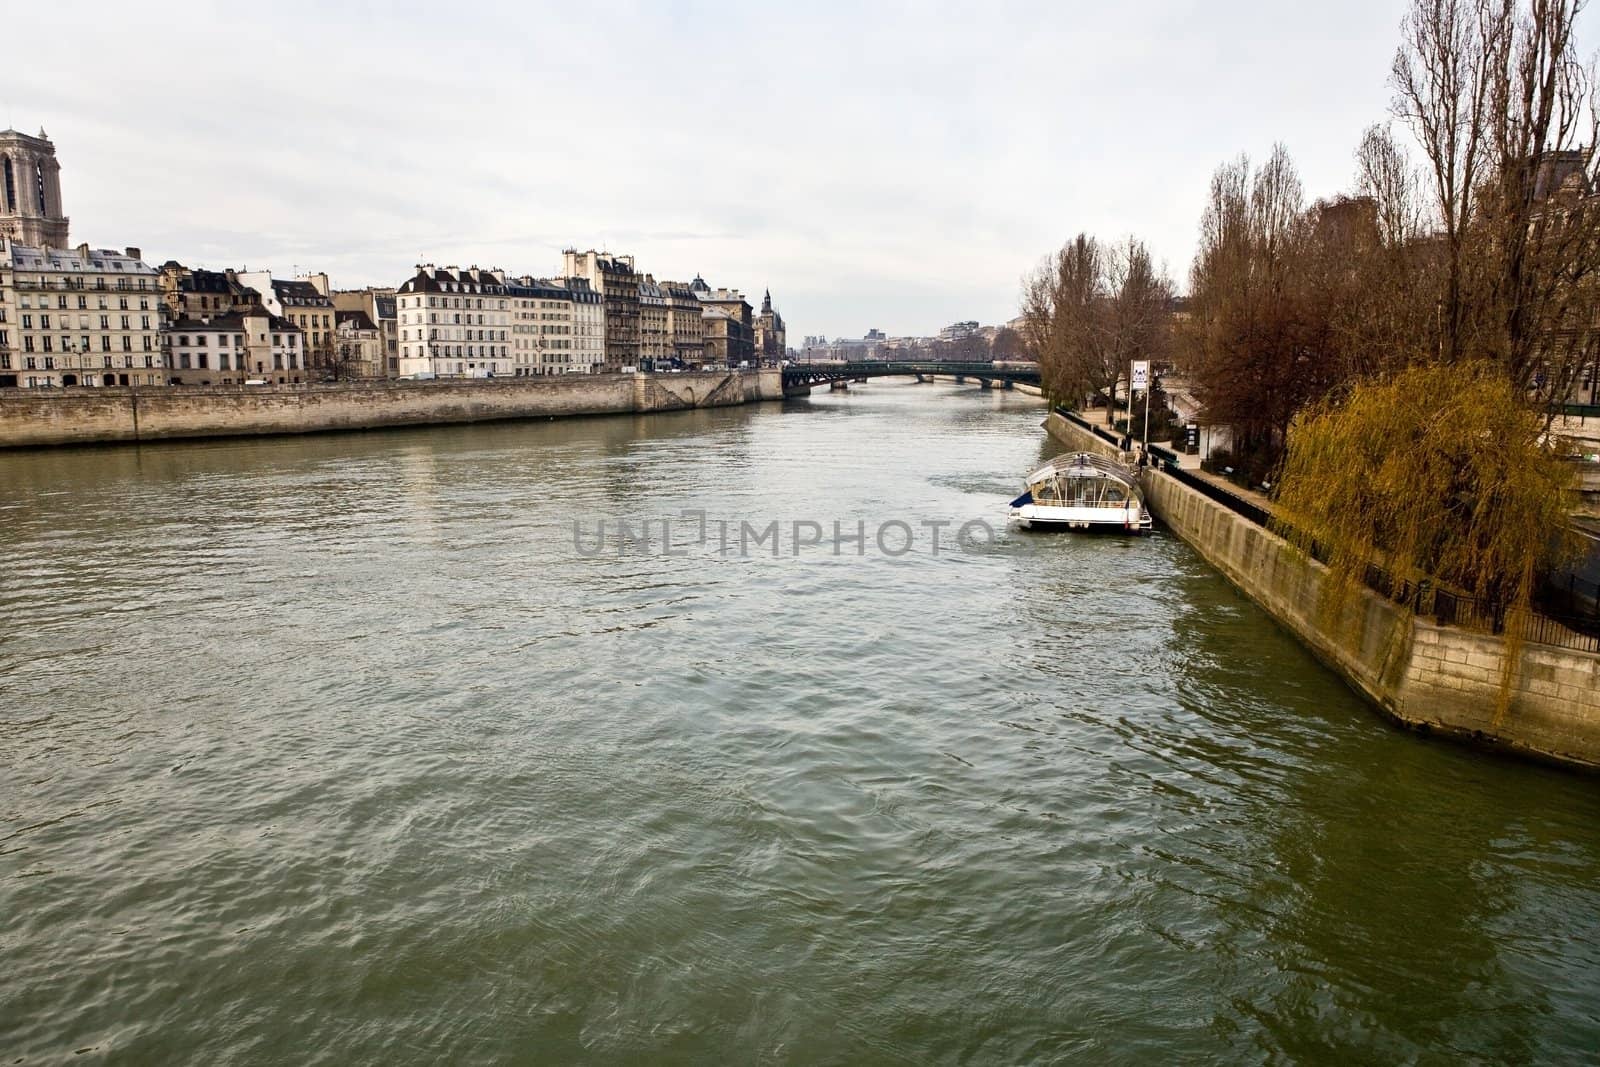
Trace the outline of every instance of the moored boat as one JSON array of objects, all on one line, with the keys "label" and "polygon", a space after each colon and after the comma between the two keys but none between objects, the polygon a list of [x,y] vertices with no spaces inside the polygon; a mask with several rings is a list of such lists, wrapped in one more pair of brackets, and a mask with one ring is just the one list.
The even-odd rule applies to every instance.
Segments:
[{"label": "moored boat", "polygon": [[1121,463],[1092,453],[1080,452],[1060,455],[1027,476],[1027,491],[1010,503],[1011,516],[1022,528],[1148,533],[1153,521],[1144,503],[1135,472]]}]

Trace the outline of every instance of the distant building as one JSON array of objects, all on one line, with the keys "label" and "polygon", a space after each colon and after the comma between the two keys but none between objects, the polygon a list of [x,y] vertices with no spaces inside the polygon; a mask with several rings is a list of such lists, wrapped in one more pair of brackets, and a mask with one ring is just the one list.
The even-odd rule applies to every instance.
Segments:
[{"label": "distant building", "polygon": [[22,246],[37,248],[66,248],[69,241],[69,221],[63,211],[59,180],[59,168],[53,145],[42,128],[36,138],[9,128],[0,132],[0,238],[7,238]]},{"label": "distant building", "polygon": [[699,367],[705,361],[705,323],[702,306],[695,292],[687,283],[665,281],[659,284],[666,299],[668,332],[670,339],[671,355],[676,364],[689,368]]},{"label": "distant building", "polygon": [[244,310],[264,305],[260,293],[240,282],[235,271],[229,270],[220,272],[188,268],[172,259],[160,266],[159,283],[168,318],[175,319],[184,317],[209,316]]},{"label": "distant building", "polygon": [[615,368],[638,365],[641,347],[639,279],[632,256],[617,256],[592,250],[581,253],[569,248],[563,252],[564,275],[583,279],[604,298],[604,314],[606,365]]},{"label": "distant building", "polygon": [[335,307],[330,297],[328,277],[325,273],[312,274],[289,280],[272,278],[270,271],[237,272],[238,283],[258,291],[266,311],[290,320],[303,331],[308,373],[313,374],[331,367],[335,351]]},{"label": "distant building", "polygon": [[754,360],[754,313],[748,302],[738,290],[719,289],[713,290],[698,275],[690,286],[702,304],[707,362],[733,367]]},{"label": "distant building", "polygon": [[162,305],[156,269],[142,261],[139,249],[95,250],[84,244],[73,250],[23,245],[0,235],[0,387],[42,388],[60,386],[165,385],[168,379],[161,344]]},{"label": "distant building", "polygon": [[755,320],[753,330],[753,344],[757,358],[766,361],[782,359],[786,352],[786,328],[782,317],[773,307],[769,289],[764,294],[762,306]]},{"label": "distant building", "polygon": [[502,272],[450,266],[441,268],[430,264],[418,266],[416,274],[397,289],[400,341],[399,373],[403,377],[422,375],[475,378],[511,376],[514,371],[509,339],[511,322],[510,299]]},{"label": "distant building", "polygon": [[384,343],[380,327],[365,310],[336,311],[335,316],[336,325],[335,360],[331,368],[337,378],[376,378],[386,376],[386,361]]},{"label": "distant building", "polygon": [[605,304],[603,296],[593,289],[586,278],[568,277],[560,281],[571,295],[574,348],[574,365],[591,373],[599,373],[606,365],[606,341]]},{"label": "distant building", "polygon": [[589,371],[589,366],[579,362],[574,333],[574,302],[572,292],[563,284],[531,277],[507,279],[507,292],[511,300],[511,351],[513,364],[512,375],[519,377],[556,375]]},{"label": "distant building", "polygon": [[968,320],[954,323],[942,329],[939,334],[939,339],[948,343],[960,341],[970,338],[977,334],[981,326],[976,320]]},{"label": "distant building", "polygon": [[284,317],[272,314],[258,303],[239,310],[182,315],[169,321],[164,334],[171,385],[227,385],[259,380],[274,384],[290,384],[305,381],[305,346],[301,329]]},{"label": "distant building", "polygon": [[665,293],[650,275],[646,274],[639,283],[640,321],[640,369],[655,369],[671,360],[672,356],[671,336],[668,327],[668,303]]},{"label": "distant building", "polygon": [[399,350],[397,309],[395,289],[386,287],[369,287],[364,289],[336,291],[329,294],[336,312],[364,312],[377,328],[381,344],[381,365],[374,377],[392,377],[397,375]]}]

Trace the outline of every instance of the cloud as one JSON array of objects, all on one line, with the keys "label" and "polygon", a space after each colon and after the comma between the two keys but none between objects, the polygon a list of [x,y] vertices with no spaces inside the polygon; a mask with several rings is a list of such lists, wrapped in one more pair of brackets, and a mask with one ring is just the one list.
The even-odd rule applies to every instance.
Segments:
[{"label": "cloud", "polygon": [[72,64],[49,67],[24,57],[0,94],[0,121],[48,129],[57,146],[74,237],[109,246],[137,244],[159,259],[328,271],[341,286],[400,282],[418,259],[553,273],[564,245],[630,252],[659,279],[693,277],[758,293],[769,287],[796,334],[927,333],[954,319],[1004,320],[1014,314],[1020,273],[1079,229],[1113,238],[1135,232],[1183,279],[1211,169],[1242,150],[1263,157],[1277,139],[1289,144],[1312,196],[1347,188],[1360,130],[1384,117],[1402,0],[1358,0],[1334,10],[1270,4],[1032,4],[561,5],[480,3],[455,11],[432,5],[198,5],[169,20],[131,9],[65,5],[7,11],[8,30],[20,40],[56,39],[70,26]]}]

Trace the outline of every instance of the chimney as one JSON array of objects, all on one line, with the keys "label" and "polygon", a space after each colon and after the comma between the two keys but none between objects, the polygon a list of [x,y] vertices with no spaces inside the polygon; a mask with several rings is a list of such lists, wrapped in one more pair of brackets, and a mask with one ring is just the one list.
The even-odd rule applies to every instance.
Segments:
[{"label": "chimney", "polygon": [[76,250],[78,255],[82,258],[86,260],[89,258],[90,252],[90,246],[86,243],[81,243]]},{"label": "chimney", "polygon": [[133,246],[125,247],[125,253],[128,258],[135,260],[142,260],[141,248]]}]

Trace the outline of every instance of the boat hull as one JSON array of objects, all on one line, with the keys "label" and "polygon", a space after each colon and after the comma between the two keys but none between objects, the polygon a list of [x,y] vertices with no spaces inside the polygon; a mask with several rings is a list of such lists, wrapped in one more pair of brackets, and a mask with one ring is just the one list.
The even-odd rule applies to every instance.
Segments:
[{"label": "boat hull", "polygon": [[1151,516],[1144,509],[1050,506],[1029,503],[1012,509],[1012,516],[1020,527],[1028,529],[1139,534],[1148,533],[1152,526]]}]

